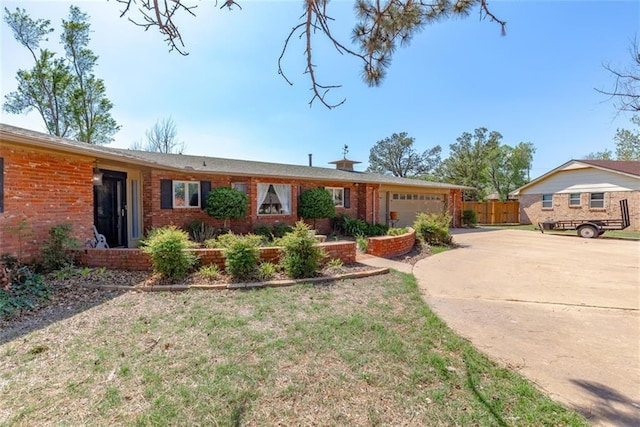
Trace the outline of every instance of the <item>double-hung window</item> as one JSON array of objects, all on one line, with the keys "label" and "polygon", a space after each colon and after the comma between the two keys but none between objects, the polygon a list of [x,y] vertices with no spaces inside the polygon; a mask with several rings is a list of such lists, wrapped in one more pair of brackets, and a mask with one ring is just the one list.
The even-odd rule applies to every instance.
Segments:
[{"label": "double-hung window", "polygon": [[344,207],[344,188],[332,187],[325,187],[325,188],[332,196],[334,203],[335,207]]},{"label": "double-hung window", "polygon": [[605,207],[604,204],[604,193],[590,193],[590,198],[589,207],[595,209],[602,209]]},{"label": "double-hung window", "polygon": [[581,204],[581,194],[579,193],[570,193],[569,196],[569,206],[572,207],[579,207]]},{"label": "double-hung window", "polygon": [[259,183],[256,187],[257,191],[258,209],[257,215],[291,215],[291,185],[285,184],[263,184]]},{"label": "double-hung window", "polygon": [[551,194],[543,194],[542,197],[542,208],[545,209],[552,209],[553,205],[553,195]]},{"label": "double-hung window", "polygon": [[200,182],[186,181],[173,181],[173,208],[200,208]]}]

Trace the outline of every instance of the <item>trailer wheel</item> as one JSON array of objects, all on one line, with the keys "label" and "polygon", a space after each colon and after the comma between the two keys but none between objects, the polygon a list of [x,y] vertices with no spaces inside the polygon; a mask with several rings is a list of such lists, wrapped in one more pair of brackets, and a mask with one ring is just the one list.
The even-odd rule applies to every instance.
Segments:
[{"label": "trailer wheel", "polygon": [[599,232],[597,228],[595,226],[591,225],[583,225],[578,228],[577,231],[578,236],[582,237],[583,238],[596,238],[599,236]]}]

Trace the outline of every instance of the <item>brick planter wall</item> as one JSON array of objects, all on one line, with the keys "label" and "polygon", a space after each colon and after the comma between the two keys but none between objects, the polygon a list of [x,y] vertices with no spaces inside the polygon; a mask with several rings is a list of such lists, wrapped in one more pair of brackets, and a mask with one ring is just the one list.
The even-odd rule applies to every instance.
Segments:
[{"label": "brick planter wall", "polygon": [[[112,248],[106,249],[86,248],[77,250],[77,261],[80,265],[90,267],[105,267],[111,269],[119,269],[137,271],[152,271],[152,265],[150,257],[139,249],[130,249]],[[328,255],[327,259],[340,258],[344,264],[355,263],[356,251],[356,242],[329,242],[319,244]],[[224,264],[225,260],[221,249],[193,249],[200,259],[201,265],[215,264],[224,271]],[[260,249],[261,260],[277,263],[280,257],[280,247],[266,247]]]},{"label": "brick planter wall", "polygon": [[371,237],[367,239],[368,242],[367,253],[375,256],[387,258],[404,254],[410,251],[415,244],[415,231],[410,228],[408,233],[398,236],[387,236]]}]

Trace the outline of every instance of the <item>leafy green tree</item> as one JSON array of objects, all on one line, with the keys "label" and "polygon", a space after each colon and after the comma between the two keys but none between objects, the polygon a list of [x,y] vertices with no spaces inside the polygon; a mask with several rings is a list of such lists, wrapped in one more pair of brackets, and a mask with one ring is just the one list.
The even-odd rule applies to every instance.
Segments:
[{"label": "leafy green tree", "polygon": [[450,156],[443,161],[437,172],[438,179],[448,182],[474,187],[475,190],[465,191],[465,200],[484,200],[490,193],[497,192],[502,200],[506,200],[509,192],[525,184],[529,179],[529,172],[535,150],[533,144],[522,142],[513,147],[501,143],[503,137],[499,132],[493,131],[489,132],[487,128],[482,127],[474,130],[473,134],[465,132],[458,138],[456,143],[450,145]]},{"label": "leafy green tree", "polygon": [[300,197],[300,201],[298,207],[298,214],[301,218],[313,220],[313,226],[315,230],[317,219],[326,218],[334,218],[336,214],[336,210],[333,198],[330,192],[323,188],[317,187],[319,188],[310,189],[303,192]]},{"label": "leafy green tree", "polygon": [[502,136],[499,132],[493,131],[489,132],[487,128],[476,128],[473,134],[465,132],[457,139],[457,143],[451,144],[449,157],[443,161],[438,171],[438,175],[443,181],[473,187],[477,190],[465,191],[466,200],[482,200],[491,192],[490,178],[488,172],[491,160],[500,146]]},{"label": "leafy green tree", "polygon": [[637,127],[633,130],[623,129],[617,129],[614,139],[616,146],[616,156],[617,160],[633,160],[637,161],[640,160],[640,116],[635,115],[631,118],[631,122]]},{"label": "leafy green tree", "polygon": [[[329,91],[341,86],[322,84],[318,81],[316,62],[313,57],[314,47],[318,37],[323,37],[341,54],[346,54],[354,57],[361,61],[363,68],[362,76],[369,86],[378,86],[385,76],[393,55],[398,46],[407,46],[414,35],[429,25],[445,19],[466,16],[477,8],[481,17],[499,25],[504,35],[506,23],[498,18],[490,11],[486,0],[442,0],[424,1],[402,0],[353,0],[356,22],[351,36],[356,48],[350,48],[348,43],[335,37],[332,31],[332,26],[335,19],[330,16],[331,4],[327,1],[305,1],[299,22],[293,25],[286,39],[278,61],[279,65],[279,73],[288,83],[292,84],[282,69],[281,62],[291,42],[296,39],[301,39],[304,51],[306,63],[305,71],[311,82],[312,96],[310,104],[317,100],[330,109],[340,105],[346,100],[332,102],[326,98]],[[186,55],[182,35],[176,23],[182,15],[196,16],[194,10],[197,6],[186,0],[176,0],[163,2],[143,0],[116,0],[123,4],[121,16],[126,16],[136,24],[146,29],[157,28],[165,37],[171,49]],[[240,0],[222,0],[222,6],[230,10],[235,6],[241,9]],[[139,18],[130,16],[137,13],[141,14]]]},{"label": "leafy green tree", "polygon": [[489,165],[487,171],[492,189],[498,193],[500,200],[504,201],[508,199],[509,193],[525,184],[530,180],[529,173],[535,149],[532,143],[521,142],[514,147],[506,145],[500,145],[490,156]]},{"label": "leafy green tree", "polygon": [[225,187],[218,187],[211,191],[207,197],[205,210],[207,214],[217,219],[223,220],[223,227],[227,229],[228,220],[233,219],[239,219],[247,216],[248,206],[248,200],[246,194],[236,189]]},{"label": "leafy green tree", "polygon": [[585,158],[587,160],[614,160],[612,151],[608,149],[598,152],[592,152],[586,155]]},{"label": "leafy green tree", "polygon": [[392,134],[391,136],[377,142],[370,150],[368,172],[384,174],[389,174],[399,177],[409,177],[430,175],[437,167],[440,163],[440,159],[441,147],[438,145],[422,153],[418,153],[413,147],[415,140],[413,137],[409,137],[406,132]]},{"label": "leafy green tree", "polygon": [[14,13],[5,8],[4,20],[10,27],[17,42],[29,50],[35,64],[31,70],[17,70],[18,89],[5,96],[4,111],[14,114],[21,114],[36,109],[42,118],[49,133],[56,136],[69,137],[92,144],[103,144],[111,142],[119,127],[109,112],[114,105],[108,100],[104,83],[101,79],[96,78],[93,71],[98,57],[88,48],[90,28],[87,15],[75,6],[71,6],[68,20],[63,20],[62,25],[61,43],[65,53],[64,57],[56,59],[54,52],[40,47],[41,43],[47,40],[46,36],[53,31],[48,20],[39,19],[33,20],[24,9],[17,8]]}]

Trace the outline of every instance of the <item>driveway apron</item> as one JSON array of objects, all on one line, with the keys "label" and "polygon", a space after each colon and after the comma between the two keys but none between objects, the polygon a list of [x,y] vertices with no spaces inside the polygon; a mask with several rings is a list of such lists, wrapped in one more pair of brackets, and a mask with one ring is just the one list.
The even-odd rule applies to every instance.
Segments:
[{"label": "driveway apron", "polygon": [[449,326],[491,357],[517,370],[544,390],[554,399],[582,413],[593,425],[640,426],[640,242],[601,238],[593,239],[544,234],[521,230],[476,230],[454,232],[454,241],[463,247],[420,260],[413,270],[426,301]]}]

